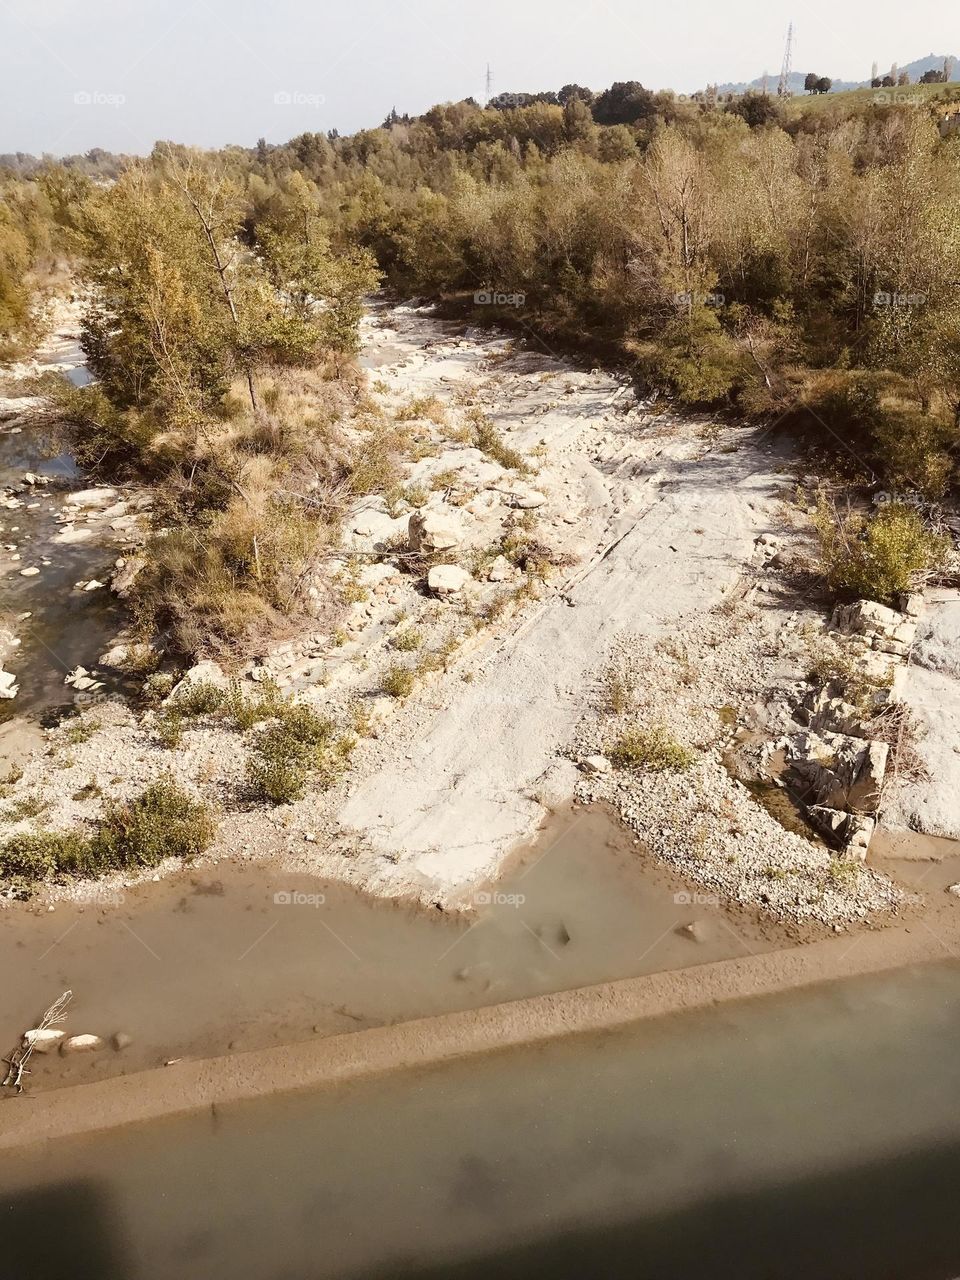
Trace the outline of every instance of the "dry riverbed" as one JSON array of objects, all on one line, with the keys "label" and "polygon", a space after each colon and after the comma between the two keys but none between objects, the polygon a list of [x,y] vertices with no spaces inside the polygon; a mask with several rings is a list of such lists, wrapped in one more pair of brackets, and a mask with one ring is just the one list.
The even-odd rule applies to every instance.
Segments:
[{"label": "dry riverbed", "polygon": [[[550,814],[573,800],[608,802],[633,832],[637,883],[647,869],[666,863],[688,897],[664,916],[664,938],[691,928],[685,942],[713,928],[702,923],[723,905],[744,913],[735,935],[762,949],[778,939],[763,934],[774,922],[791,928],[794,938],[911,917],[918,907],[913,891],[800,823],[770,761],[799,730],[812,653],[852,641],[829,631],[829,612],[803,589],[795,567],[809,547],[809,512],[796,500],[795,459],[771,436],[706,421],[680,419],[638,401],[626,378],[517,348],[506,338],[439,321],[425,308],[377,308],[364,325],[370,417],[402,424],[407,438],[402,482],[384,496],[362,499],[344,524],[343,552],[322,570],[349,602],[334,629],[310,628],[252,661],[239,675],[251,695],[267,679],[336,720],[357,741],[344,777],[328,790],[271,810],[251,802],[244,779],[248,740],[218,716],[201,715],[185,721],[179,743],[164,745],[154,711],[103,695],[106,667],[92,654],[76,691],[82,715],[43,731],[42,745],[22,751],[19,776],[5,786],[0,815],[6,833],[93,823],[106,800],[133,796],[167,774],[219,810],[219,835],[195,873],[204,886],[224,858],[241,865],[267,860],[275,875],[320,877],[329,896],[355,891],[442,907],[468,929],[517,848],[532,841]],[[31,904],[4,903],[0,929],[15,932],[52,908],[54,917],[88,906],[94,919],[120,913],[131,895],[160,894],[150,881],[172,875],[171,886],[184,884],[174,860],[143,876],[46,888]],[[618,760],[615,745],[633,727],[655,733],[689,753],[681,768],[633,769]],[[186,1044],[189,1052],[221,1052],[237,1017],[225,1012],[219,1022],[202,1000],[194,1033],[150,1038],[135,1028],[151,1062],[165,1044]],[[285,1003],[261,1044],[310,1032],[305,1022],[317,996],[305,995],[293,1014]],[[566,973],[557,985],[589,982],[640,970],[623,961]],[[131,513],[130,495],[98,495],[74,531],[110,514],[109,497]],[[549,988],[552,979],[477,991],[476,1003]],[[309,1014],[327,1033],[357,1010],[331,996],[329,1017]],[[356,992],[362,1021],[383,1021],[386,1011]],[[242,1009],[241,1025],[257,1027],[264,999]],[[425,997],[410,1010],[456,1007],[447,998]],[[206,889],[170,892],[204,909]],[[134,1010],[113,1009],[109,1020],[123,1031]],[[205,666],[196,676],[224,683],[226,676]],[[938,907],[960,905],[940,888]]]}]

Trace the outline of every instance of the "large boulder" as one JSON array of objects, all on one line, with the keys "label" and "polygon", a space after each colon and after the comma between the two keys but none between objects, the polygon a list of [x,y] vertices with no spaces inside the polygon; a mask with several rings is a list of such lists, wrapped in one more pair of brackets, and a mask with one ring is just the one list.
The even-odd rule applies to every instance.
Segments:
[{"label": "large boulder", "polygon": [[850,813],[875,814],[878,810],[889,750],[888,744],[881,741],[870,741],[835,733],[818,734],[811,732],[796,736],[788,746],[787,757],[793,781],[803,801],[810,806],[821,806]]},{"label": "large boulder", "polygon": [[866,642],[877,650],[902,656],[907,653],[914,640],[916,632],[916,623],[912,618],[873,601],[860,600],[851,604],[839,605],[834,612],[832,626],[843,633],[862,636]]},{"label": "large boulder", "polygon": [[408,539],[411,550],[429,554],[452,549],[460,545],[463,535],[459,522],[449,513],[442,511],[433,511],[426,510],[412,512],[408,522]]},{"label": "large boulder", "polygon": [[12,673],[6,671],[0,665],[0,699],[6,700],[10,700],[16,697],[19,691],[19,687],[17,683],[17,677]]},{"label": "large boulder", "polygon": [[209,660],[205,660],[190,668],[172,690],[165,702],[174,703],[192,687],[199,684],[206,685],[211,685],[217,688],[227,690],[230,685],[230,679],[216,662]]}]

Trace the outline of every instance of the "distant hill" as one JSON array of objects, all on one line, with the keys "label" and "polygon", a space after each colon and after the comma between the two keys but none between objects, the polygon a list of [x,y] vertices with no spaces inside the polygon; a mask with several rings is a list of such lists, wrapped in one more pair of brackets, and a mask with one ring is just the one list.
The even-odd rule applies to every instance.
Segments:
[{"label": "distant hill", "polygon": [[[942,70],[946,55],[931,54],[927,56],[899,66],[900,72],[907,72],[912,83],[916,83],[925,72],[932,70]],[[750,90],[760,90],[763,86],[763,76],[748,82],[727,83],[716,86],[720,94],[741,94]],[[803,94],[806,71],[793,71],[789,78],[790,92]],[[857,82],[834,79],[833,88],[834,92],[870,86],[870,78]],[[951,83],[960,82],[960,59],[954,56]],[[769,72],[767,78],[769,91],[775,91],[779,78],[779,72]],[[828,66],[816,70],[817,75],[831,75]],[[890,69],[880,67],[878,74],[884,76]]]}]

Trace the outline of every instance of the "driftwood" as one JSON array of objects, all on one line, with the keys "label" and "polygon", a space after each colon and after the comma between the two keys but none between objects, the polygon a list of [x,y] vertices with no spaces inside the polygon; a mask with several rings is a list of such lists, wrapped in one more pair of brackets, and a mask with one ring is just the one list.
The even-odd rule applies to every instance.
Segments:
[{"label": "driftwood", "polygon": [[[34,1042],[25,1044],[21,1042],[8,1057],[1,1060],[9,1066],[5,1077],[0,1083],[0,1087],[12,1087],[19,1095],[23,1090],[23,1076],[30,1073],[26,1065],[34,1050]],[[67,1007],[72,997],[72,991],[67,989],[46,1011],[35,1029],[41,1031],[50,1029],[65,1020]]]}]

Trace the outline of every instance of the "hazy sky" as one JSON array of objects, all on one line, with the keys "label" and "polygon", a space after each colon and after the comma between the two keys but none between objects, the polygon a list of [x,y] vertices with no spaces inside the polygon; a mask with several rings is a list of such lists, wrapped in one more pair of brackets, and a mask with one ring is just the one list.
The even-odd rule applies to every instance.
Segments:
[{"label": "hazy sky", "polygon": [[95,145],[117,151],[145,152],[158,137],[209,145],[285,140],[304,130],[352,130],[378,124],[392,106],[416,114],[435,102],[483,95],[485,64],[492,63],[495,92],[556,88],[571,80],[600,89],[619,79],[638,79],[650,87],[692,91],[710,81],[734,81],[779,71],[787,22],[793,17],[797,28],[794,67],[844,79],[864,79],[874,59],[884,68],[935,52],[960,54],[960,6],[948,0],[712,0],[335,0],[0,0],[0,151],[79,153]]}]

